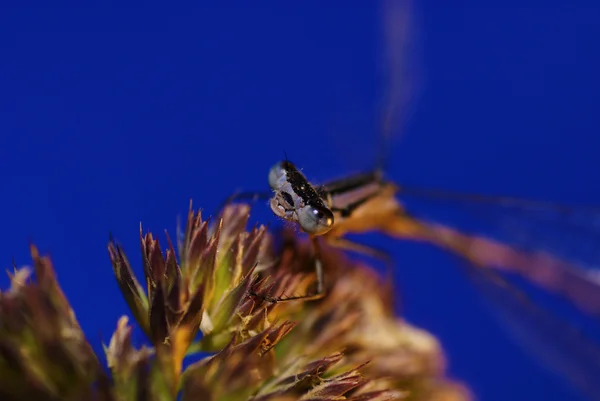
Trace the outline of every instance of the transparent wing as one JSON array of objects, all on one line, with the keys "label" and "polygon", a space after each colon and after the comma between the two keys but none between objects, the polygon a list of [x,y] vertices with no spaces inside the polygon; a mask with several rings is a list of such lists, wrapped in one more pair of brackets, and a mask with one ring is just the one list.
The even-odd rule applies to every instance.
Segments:
[{"label": "transparent wing", "polygon": [[[600,325],[600,246],[600,209],[588,206],[565,206],[507,198],[497,198],[429,191],[407,188],[400,191],[406,215],[397,217],[399,221],[412,219],[421,227],[426,227],[427,236],[422,237],[463,257],[466,263],[468,276],[512,335],[541,363],[567,379],[591,399],[600,400]],[[412,229],[405,231],[405,237],[409,238],[420,231]]]},{"label": "transparent wing", "polygon": [[383,44],[380,54],[382,54],[381,70],[382,82],[381,87],[385,91],[381,96],[383,100],[382,113],[382,127],[380,135],[380,147],[378,151],[378,169],[385,170],[388,160],[392,142],[401,136],[401,132],[414,109],[422,82],[420,60],[420,53],[418,49],[419,38],[416,14],[411,0],[383,0],[380,7]]},{"label": "transparent wing", "polygon": [[563,380],[569,382],[590,400],[600,400],[600,383],[596,380],[600,373],[600,351],[597,340],[592,337],[585,331],[567,321],[560,319],[552,312],[547,309],[541,308],[539,304],[515,295],[514,289],[497,283],[492,276],[485,274],[480,270],[469,268],[467,270],[472,281],[491,307],[490,312],[498,318],[510,335],[519,342],[526,353],[535,358],[538,364],[553,372]]},{"label": "transparent wing", "polygon": [[[466,196],[401,187],[399,196],[406,210],[399,210],[395,217],[389,216],[381,224],[387,233],[399,239],[429,241],[464,258],[467,274],[511,333],[541,362],[568,379],[592,399],[600,399],[600,360],[598,324],[600,317],[600,208],[582,207],[562,207],[540,202],[526,202],[513,199]],[[386,171],[392,142],[399,137],[412,111],[422,80],[418,63],[416,13],[409,0],[381,0],[381,17],[383,32],[383,83],[382,130],[379,140],[380,150],[377,168]]]},{"label": "transparent wing", "polygon": [[590,332],[584,329],[582,324],[574,324],[563,318],[558,318],[554,311],[542,307],[540,303],[531,302],[531,298],[524,298],[520,296],[515,296],[515,288],[500,284],[490,275],[479,269],[468,268],[469,276],[471,280],[487,302],[493,315],[498,318],[510,335],[521,344],[522,348],[542,366],[553,372],[579,390],[582,395],[591,400],[600,400],[600,346],[594,332]]}]

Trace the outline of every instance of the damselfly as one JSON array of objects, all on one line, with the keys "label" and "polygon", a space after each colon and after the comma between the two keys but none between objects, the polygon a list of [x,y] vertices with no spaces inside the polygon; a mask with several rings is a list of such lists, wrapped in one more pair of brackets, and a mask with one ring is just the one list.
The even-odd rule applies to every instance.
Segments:
[{"label": "damselfly", "polygon": [[[420,219],[410,214],[396,197],[403,194],[421,197],[469,200],[473,203],[492,203],[570,215],[574,211],[570,208],[542,202],[458,194],[438,191],[424,191],[403,187],[385,179],[381,170],[354,175],[317,185],[311,184],[292,162],[285,160],[274,165],[269,172],[270,192],[244,192],[233,195],[227,202],[243,199],[267,199],[274,214],[296,225],[309,236],[314,250],[316,281],[316,288],[312,293],[264,297],[268,301],[314,300],[324,296],[324,280],[319,241],[324,240],[327,244],[380,258],[387,256],[380,251],[346,239],[345,235],[372,232],[379,232],[401,240],[426,241],[460,256],[476,269],[469,269],[486,298],[491,299],[510,330],[516,333],[526,345],[545,365],[570,379],[588,395],[600,400],[600,347],[577,328],[571,325],[530,300],[525,293],[514,287],[493,269],[517,274],[547,291],[565,298],[582,311],[597,319],[600,315],[600,281],[596,270],[585,268],[547,253],[523,251],[493,239],[464,233],[449,226]],[[600,217],[600,212],[588,210],[588,215],[595,213]]]},{"label": "damselfly", "polygon": [[[228,201],[239,199],[267,199],[274,214],[296,225],[308,235],[313,245],[315,257],[316,289],[308,294],[287,294],[266,299],[275,302],[317,299],[324,295],[323,267],[320,256],[320,240],[331,245],[380,257],[386,257],[382,252],[349,240],[345,235],[372,232],[379,232],[398,239],[429,242],[459,256],[465,260],[480,283],[487,286],[486,291],[489,296],[507,292],[513,295],[524,295],[495,274],[487,274],[496,271],[514,273],[549,293],[565,298],[582,311],[596,319],[600,316],[600,271],[595,267],[586,267],[550,252],[523,250],[498,240],[465,232],[447,225],[422,219],[411,213],[397,197],[411,196],[423,199],[465,200],[473,204],[493,204],[501,207],[532,211],[532,214],[571,216],[582,214],[587,221],[600,221],[600,208],[564,207],[549,203],[502,197],[489,197],[412,188],[395,183],[384,177],[385,158],[373,171],[348,176],[321,184],[314,184],[288,159],[274,165],[269,172],[269,184],[272,191],[247,192],[234,195]],[[503,297],[497,305],[500,310],[516,309],[517,313],[510,316],[511,324],[518,320],[520,334],[528,337],[528,346],[548,365],[569,378],[595,399],[600,399],[600,353],[596,344],[564,322],[532,303],[525,297],[520,298]],[[384,142],[390,140],[391,118],[385,118],[383,133]],[[389,115],[393,113],[399,104],[397,96],[392,98]],[[574,229],[585,231],[589,226],[574,223]],[[398,82],[392,82],[391,92],[396,91]],[[592,242],[591,247],[599,247],[599,242]],[[393,20],[394,12],[385,16]],[[396,23],[392,30],[403,24]]]},{"label": "damselfly", "polygon": [[[527,252],[487,237],[467,234],[449,226],[421,219],[411,215],[396,197],[403,194],[426,198],[466,199],[473,203],[492,203],[568,215],[574,211],[570,208],[542,202],[468,195],[436,191],[423,191],[404,187],[385,179],[381,170],[354,175],[317,185],[311,184],[292,162],[285,160],[274,165],[269,172],[270,192],[244,192],[233,195],[227,202],[243,199],[267,199],[274,214],[297,226],[311,238],[315,257],[316,289],[308,294],[289,294],[281,296],[268,296],[263,299],[272,302],[318,299],[325,295],[320,240],[337,247],[377,257],[387,257],[382,252],[346,239],[345,235],[372,232],[380,232],[400,240],[425,241],[458,255],[475,268],[468,271],[485,296],[492,301],[506,324],[545,365],[570,379],[586,393],[600,400],[600,349],[596,343],[574,326],[530,300],[526,294],[499,275],[493,269],[517,274],[548,292],[565,298],[582,311],[597,319],[600,315],[600,281],[595,269],[585,269],[579,265],[542,252]],[[588,209],[588,216],[595,212],[598,217],[600,213]]]},{"label": "damselfly", "polygon": [[[463,233],[448,226],[418,219],[410,214],[395,196],[404,194],[424,197],[455,198],[483,203],[494,203],[532,208],[566,214],[571,213],[571,208],[549,203],[504,197],[488,197],[430,190],[430,191],[405,188],[385,179],[381,170],[357,174],[327,182],[321,185],[312,184],[298,168],[288,159],[274,165],[269,172],[269,182],[272,192],[244,192],[233,195],[226,202],[242,199],[269,199],[270,208],[275,215],[298,225],[311,239],[315,252],[315,268],[317,279],[317,287],[314,293],[270,299],[277,302],[300,299],[314,299],[323,296],[323,278],[320,254],[319,237],[334,246],[385,259],[386,253],[346,239],[345,235],[372,232],[380,232],[395,238],[407,240],[427,241],[460,256],[473,265],[482,268],[493,268],[511,271],[521,275],[549,291],[568,298],[584,312],[600,316],[600,279],[597,274],[543,252],[524,252],[492,239]],[[600,210],[589,209],[587,213],[595,213],[600,216]]]}]

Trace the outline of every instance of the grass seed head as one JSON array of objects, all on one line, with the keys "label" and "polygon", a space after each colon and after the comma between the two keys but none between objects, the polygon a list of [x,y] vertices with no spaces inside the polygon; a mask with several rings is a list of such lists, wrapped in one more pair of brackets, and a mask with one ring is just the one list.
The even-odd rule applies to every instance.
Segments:
[{"label": "grass seed head", "polygon": [[176,400],[230,400],[234,401],[303,400],[329,400],[382,401],[394,399],[419,400],[468,400],[470,396],[466,388],[446,377],[444,356],[438,341],[430,334],[412,326],[393,313],[394,290],[368,266],[354,262],[338,250],[323,245],[322,255],[326,284],[326,297],[316,301],[267,302],[264,298],[307,293],[315,286],[314,263],[310,243],[291,230],[269,231],[263,226],[247,230],[249,205],[233,205],[226,208],[216,220],[208,221],[190,208],[185,226],[174,245],[168,236],[164,250],[154,235],[140,231],[143,277],[136,277],[124,250],[111,238],[108,250],[117,282],[135,321],[148,338],[149,346],[135,347],[132,341],[132,326],[126,316],[120,319],[105,351],[109,368],[104,370],[77,323],[74,313],[57,283],[51,263],[32,248],[36,281],[29,280],[30,270],[17,269],[11,278],[11,288],[0,294],[0,398],[10,400]]}]

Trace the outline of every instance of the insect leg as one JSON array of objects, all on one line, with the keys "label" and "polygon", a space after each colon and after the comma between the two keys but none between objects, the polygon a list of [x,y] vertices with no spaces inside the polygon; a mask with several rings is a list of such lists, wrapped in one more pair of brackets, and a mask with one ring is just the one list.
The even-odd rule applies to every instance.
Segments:
[{"label": "insect leg", "polygon": [[355,242],[343,237],[327,238],[328,244],[337,248],[343,249],[349,251],[363,254],[370,257],[378,259],[385,263],[386,267],[390,268],[393,263],[391,255],[385,251],[366,245]]},{"label": "insect leg", "polygon": [[303,300],[307,301],[320,299],[325,295],[324,286],[324,277],[321,256],[320,246],[318,242],[318,239],[315,235],[310,237],[313,248],[314,256],[314,265],[317,282],[317,287],[316,291],[302,295],[277,297],[273,297],[261,295],[251,292],[251,296],[259,297],[268,302],[275,303],[285,302],[295,300]]},{"label": "insect leg", "polygon": [[352,252],[360,253],[379,260],[384,263],[386,272],[386,279],[391,282],[394,282],[394,263],[392,256],[385,251],[352,241],[346,238],[341,237],[327,238],[328,245]]}]

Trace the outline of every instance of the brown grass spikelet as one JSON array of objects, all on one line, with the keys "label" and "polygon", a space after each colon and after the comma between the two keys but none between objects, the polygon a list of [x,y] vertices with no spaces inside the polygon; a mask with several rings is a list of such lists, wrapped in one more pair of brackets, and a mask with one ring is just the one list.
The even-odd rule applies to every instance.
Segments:
[{"label": "brown grass spikelet", "polygon": [[173,244],[168,236],[164,250],[154,234],[140,231],[143,277],[136,277],[124,249],[111,238],[108,251],[118,285],[131,311],[130,315],[148,338],[149,346],[135,347],[131,339],[133,327],[125,315],[116,324],[116,329],[105,349],[109,369],[104,369],[80,329],[74,313],[56,281],[51,262],[32,248],[36,280],[30,280],[28,268],[18,269],[11,277],[11,287],[0,295],[0,399],[13,400],[230,400],[234,401],[321,400],[385,401],[390,400],[468,400],[471,396],[466,388],[446,377],[444,356],[438,341],[428,333],[412,326],[394,314],[392,289],[368,266],[354,262],[338,250],[323,246],[323,260],[326,282],[326,297],[316,301],[267,302],[264,297],[307,292],[315,282],[311,245],[290,230],[270,231],[261,226],[247,230],[250,208],[246,205],[229,205],[214,221],[203,220],[201,214],[190,208],[185,226]]}]

